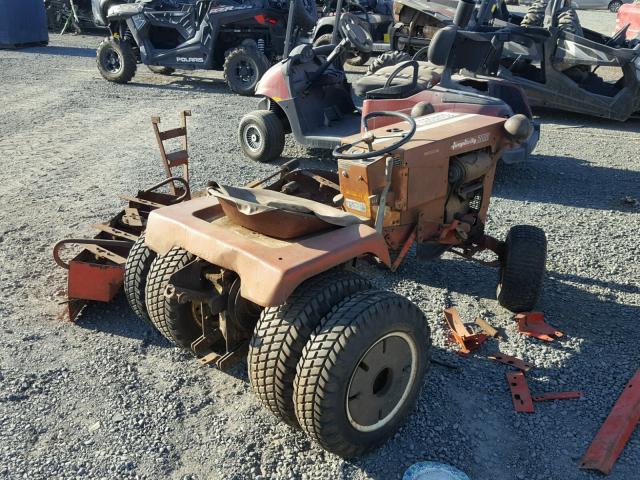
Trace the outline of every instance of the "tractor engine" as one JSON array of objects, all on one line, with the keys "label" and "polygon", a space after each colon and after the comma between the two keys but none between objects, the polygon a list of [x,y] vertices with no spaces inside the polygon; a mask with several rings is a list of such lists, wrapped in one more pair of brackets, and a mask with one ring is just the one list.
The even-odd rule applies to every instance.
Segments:
[{"label": "tractor engine", "polygon": [[448,174],[449,190],[445,208],[445,223],[451,223],[455,218],[456,214],[477,213],[481,206],[484,181],[484,177],[493,165],[492,155],[485,150],[471,152],[460,156],[454,157],[450,160]]}]

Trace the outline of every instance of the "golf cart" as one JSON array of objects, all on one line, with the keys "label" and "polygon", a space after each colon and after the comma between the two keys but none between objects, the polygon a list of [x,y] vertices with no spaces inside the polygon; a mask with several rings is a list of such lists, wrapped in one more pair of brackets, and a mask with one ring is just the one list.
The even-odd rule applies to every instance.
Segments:
[{"label": "golf cart", "polygon": [[245,2],[232,0],[141,0],[131,3],[121,0],[92,0],[96,25],[108,26],[111,35],[99,45],[97,52],[98,69],[106,80],[118,83],[127,83],[134,77],[138,63],[143,63],[156,73],[169,74],[176,69],[222,69],[227,83],[231,90],[242,95],[252,95],[257,82],[270,65],[283,55],[288,14],[290,7],[297,26],[295,34],[311,30],[316,20],[315,3],[311,0],[249,0]]},{"label": "golf cart", "polygon": [[[324,4],[320,11],[320,16],[313,33],[313,45],[317,47],[330,44],[337,45],[341,30],[334,27],[339,21],[340,13],[345,12],[353,14],[363,28],[369,32],[373,40],[372,53],[379,53],[386,52],[389,48],[389,30],[392,24],[392,1],[384,0],[372,0],[372,2],[361,2],[354,0],[338,0],[334,1],[328,0]],[[357,66],[366,64],[372,54],[349,50],[346,55],[346,63]]]},{"label": "golf cart", "polygon": [[[359,50],[367,52],[371,50],[371,37],[348,12],[341,16],[341,27],[344,37],[337,46],[312,47],[308,45],[300,45],[294,48],[288,58],[270,68],[258,85],[256,94],[265,98],[260,100],[260,109],[243,116],[239,128],[240,146],[247,157],[263,162],[275,159],[282,153],[286,133],[292,133],[297,143],[309,147],[330,149],[341,143],[341,139],[361,131],[363,117],[372,112],[381,111],[398,111],[415,115],[447,111],[478,113],[506,118],[516,113],[532,118],[524,93],[519,88],[500,80],[479,81],[453,77],[450,72],[460,68],[479,69],[486,53],[491,49],[491,36],[467,36],[462,30],[455,30],[461,41],[452,42],[450,36],[441,36],[441,43],[434,38],[434,47],[429,51],[433,64],[427,65],[412,61],[382,70],[377,74],[363,77],[354,86],[353,91],[364,99],[361,112],[357,110],[352,99],[351,87],[339,61],[334,63],[348,43]],[[504,152],[504,161],[510,163],[525,160],[537,142],[540,129],[536,126],[531,137],[515,149]],[[374,127],[383,126],[389,119],[377,118],[371,121]],[[472,8],[472,2],[460,2],[468,9]],[[434,66],[443,66],[441,71]]]}]

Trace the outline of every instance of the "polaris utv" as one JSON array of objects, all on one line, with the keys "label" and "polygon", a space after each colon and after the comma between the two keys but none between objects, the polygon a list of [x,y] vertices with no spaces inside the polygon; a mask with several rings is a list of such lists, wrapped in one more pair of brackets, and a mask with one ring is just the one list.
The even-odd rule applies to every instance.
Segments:
[{"label": "polaris utv", "polygon": [[131,4],[125,0],[91,0],[96,24],[109,27],[110,34],[97,49],[97,62],[100,73],[109,82],[128,83],[135,74],[138,63],[143,63],[156,73],[170,74],[176,69],[224,70],[224,78],[231,90],[242,95],[252,95],[259,79],[269,66],[283,56],[289,5],[293,9],[292,16],[301,32],[311,30],[316,20],[316,7],[313,0],[249,0],[244,2],[231,0],[138,0]]}]

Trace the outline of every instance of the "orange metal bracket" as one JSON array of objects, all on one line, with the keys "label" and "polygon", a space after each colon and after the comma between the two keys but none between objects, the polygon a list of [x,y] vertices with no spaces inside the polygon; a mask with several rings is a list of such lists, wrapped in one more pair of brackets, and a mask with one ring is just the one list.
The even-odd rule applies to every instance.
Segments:
[{"label": "orange metal bracket", "polygon": [[545,322],[543,312],[527,312],[517,314],[515,317],[518,323],[518,331],[525,335],[549,342],[564,335],[564,334]]},{"label": "orange metal bracket", "polygon": [[507,355],[501,353],[497,353],[488,356],[489,359],[497,361],[501,363],[515,367],[524,372],[527,372],[535,367],[535,366],[518,358]]},{"label": "orange metal bracket", "polygon": [[581,468],[597,470],[605,474],[609,474],[614,464],[621,453],[640,419],[640,369],[638,369],[632,379],[628,382],[609,415],[599,430],[580,463]]},{"label": "orange metal bracket", "polygon": [[523,372],[519,371],[517,372],[507,372],[506,377],[511,391],[512,399],[516,412],[533,413],[534,411],[534,406],[530,391]]},{"label": "orange metal bracket", "polygon": [[451,331],[451,335],[453,338],[461,347],[458,353],[464,356],[468,355],[473,351],[479,348],[483,342],[487,339],[487,335],[483,333],[475,334],[471,334],[466,328],[461,320],[457,310],[453,307],[444,310],[445,319]]}]

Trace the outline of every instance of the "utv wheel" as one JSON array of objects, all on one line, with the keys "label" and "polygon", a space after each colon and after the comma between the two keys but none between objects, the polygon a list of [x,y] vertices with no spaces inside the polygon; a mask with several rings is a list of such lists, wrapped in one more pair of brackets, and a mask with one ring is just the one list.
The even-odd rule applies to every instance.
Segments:
[{"label": "utv wheel", "polygon": [[171,67],[160,66],[152,65],[148,65],[147,68],[152,72],[156,74],[165,75],[170,75],[175,72],[175,69]]},{"label": "utv wheel", "polygon": [[613,1],[609,3],[608,8],[611,12],[616,13],[617,13],[622,5],[622,2],[619,0],[613,0]]},{"label": "utv wheel", "polygon": [[411,60],[411,56],[405,52],[397,51],[390,51],[382,54],[373,60],[367,70],[367,75],[372,74],[385,67],[395,65],[405,61]]},{"label": "utv wheel", "polygon": [[97,50],[97,63],[99,72],[107,81],[124,84],[130,81],[136,73],[137,65],[137,61],[136,56],[131,45],[126,41],[117,40],[111,37],[102,40]]},{"label": "utv wheel", "polygon": [[297,370],[294,395],[296,414],[303,430],[327,450],[343,457],[351,457],[362,454],[383,442],[395,432],[413,407],[421,386],[423,377],[429,362],[430,348],[429,330],[423,313],[406,298],[385,291],[368,291],[348,297],[332,309],[315,331],[305,347]]},{"label": "utv wheel", "polygon": [[180,248],[174,248],[165,255],[157,258],[152,263],[147,280],[145,299],[147,310],[151,321],[164,337],[176,345],[187,349],[191,348],[191,343],[202,335],[202,329],[196,318],[196,311],[192,303],[180,304],[168,301],[163,295],[172,275],[194,259],[192,254]]},{"label": "utv wheel", "polygon": [[150,322],[145,302],[145,292],[147,281],[147,277],[151,266],[157,255],[145,245],[144,234],[142,234],[134,244],[130,251],[125,265],[124,278],[124,289],[125,295],[130,306],[136,315],[143,320]]},{"label": "utv wheel", "polygon": [[265,406],[279,419],[294,427],[298,427],[293,400],[293,384],[296,373],[296,367],[301,357],[303,349],[309,338],[324,316],[337,304],[347,296],[370,288],[369,282],[352,272],[341,270],[332,270],[308,280],[301,284],[283,305],[268,308],[264,310],[256,327],[251,342],[248,357],[249,376],[253,390]]},{"label": "utv wheel", "polygon": [[254,94],[257,83],[269,67],[269,62],[265,55],[257,49],[250,47],[240,47],[232,50],[226,58],[223,68],[224,77],[227,84],[232,91],[241,95],[249,96]]},{"label": "utv wheel", "polygon": [[253,160],[261,162],[267,162],[273,160],[281,155],[284,148],[285,138],[285,133],[283,124],[277,114],[271,111],[259,110],[250,113],[244,116],[241,120],[239,128],[239,135],[240,145],[245,155]]},{"label": "utv wheel", "polygon": [[543,229],[526,225],[519,225],[511,228],[507,236],[505,244],[505,250],[502,256],[497,293],[498,302],[504,307],[513,312],[529,311],[533,309],[539,298],[542,288],[545,270],[547,243]]}]

